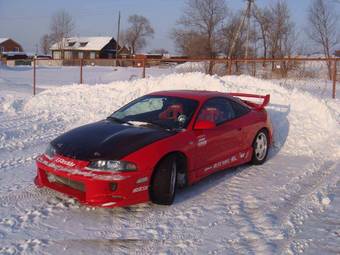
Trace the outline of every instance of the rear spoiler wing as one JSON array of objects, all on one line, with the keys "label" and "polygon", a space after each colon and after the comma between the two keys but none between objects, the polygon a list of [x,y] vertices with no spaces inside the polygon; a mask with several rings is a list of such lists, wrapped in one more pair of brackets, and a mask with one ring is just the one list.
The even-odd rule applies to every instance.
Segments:
[{"label": "rear spoiler wing", "polygon": [[[239,93],[228,93],[228,95],[235,97],[241,98],[239,99],[249,106],[257,110],[261,110],[269,104],[270,100],[270,95],[268,94],[264,96],[260,95],[253,94]],[[255,103],[247,100],[241,99],[242,98],[256,98],[263,99],[263,100],[262,104]]]}]

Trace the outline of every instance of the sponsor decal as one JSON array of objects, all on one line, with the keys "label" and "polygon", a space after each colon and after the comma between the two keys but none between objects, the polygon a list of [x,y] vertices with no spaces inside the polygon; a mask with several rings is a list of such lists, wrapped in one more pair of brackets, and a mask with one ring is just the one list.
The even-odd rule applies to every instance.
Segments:
[{"label": "sponsor decal", "polygon": [[240,159],[244,159],[248,158],[249,152],[248,150],[245,154],[245,152],[240,152],[239,155]]},{"label": "sponsor decal", "polygon": [[249,154],[248,153],[250,152],[241,152],[239,153],[234,155],[222,161],[215,163],[212,165],[205,168],[204,171],[205,172],[227,166],[227,165],[231,164],[240,160],[243,160],[247,158]]},{"label": "sponsor decal", "polygon": [[237,161],[237,157],[236,156],[232,156],[230,160],[231,164],[232,163]]},{"label": "sponsor decal", "polygon": [[54,161],[57,163],[59,163],[70,167],[74,167],[76,164],[70,161],[65,160],[61,158],[58,158]]},{"label": "sponsor decal", "polygon": [[148,181],[148,177],[144,177],[139,179],[135,182],[138,184],[143,183]]},{"label": "sponsor decal", "polygon": [[134,189],[133,189],[132,193],[135,193],[144,191],[148,190],[148,186],[140,186],[142,187],[138,187]]},{"label": "sponsor decal", "polygon": [[107,207],[112,206],[116,204],[116,202],[110,202],[102,204],[103,207]]},{"label": "sponsor decal", "polygon": [[204,134],[203,136],[199,136],[198,139],[197,146],[200,147],[208,145],[207,144],[206,136]]}]

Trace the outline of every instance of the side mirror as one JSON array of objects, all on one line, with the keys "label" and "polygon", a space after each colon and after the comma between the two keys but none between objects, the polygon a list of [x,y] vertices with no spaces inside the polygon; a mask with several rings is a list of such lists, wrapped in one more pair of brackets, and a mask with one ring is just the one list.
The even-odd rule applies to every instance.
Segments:
[{"label": "side mirror", "polygon": [[194,128],[196,130],[203,130],[215,128],[216,126],[215,122],[207,120],[199,120],[195,123]]}]

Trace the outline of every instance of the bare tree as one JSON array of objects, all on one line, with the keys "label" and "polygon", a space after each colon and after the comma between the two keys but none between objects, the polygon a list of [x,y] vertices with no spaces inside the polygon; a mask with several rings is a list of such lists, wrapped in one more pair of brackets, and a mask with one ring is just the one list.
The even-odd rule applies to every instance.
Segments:
[{"label": "bare tree", "polygon": [[[331,55],[331,51],[334,46],[339,42],[339,33],[337,30],[338,19],[337,15],[332,7],[332,5],[324,0],[313,0],[313,1],[309,9],[308,22],[309,20],[309,27],[308,34],[311,40],[313,40],[316,44],[322,48],[325,57],[329,58]],[[331,62],[327,60],[328,71],[330,80],[332,78],[332,71]]]},{"label": "bare tree", "polygon": [[50,37],[48,34],[44,34],[41,38],[40,43],[40,47],[43,53],[43,54],[47,55],[49,52],[51,42]]},{"label": "bare tree", "polygon": [[268,35],[270,52],[272,58],[281,58],[291,54],[292,50],[291,48],[287,47],[289,45],[288,41],[293,38],[294,30],[294,24],[291,20],[289,9],[287,3],[284,1],[278,0],[270,9],[270,13],[271,25],[269,28],[269,37]]},{"label": "bare tree", "polygon": [[241,30],[239,35],[236,39],[235,35],[237,32],[241,22],[241,18],[240,13],[231,16],[229,21],[228,21],[226,25],[223,26],[222,31],[223,38],[220,42],[220,46],[227,55],[231,51],[232,45],[235,44],[234,50],[233,51],[230,57],[234,57],[234,58],[242,56],[245,50],[245,40],[244,31]]},{"label": "bare tree", "polygon": [[141,49],[146,46],[147,42],[147,38],[153,37],[154,31],[149,21],[146,17],[138,15],[133,15],[129,17],[128,21],[130,25],[129,27],[123,34],[124,41],[129,48],[131,48],[132,54],[135,54],[137,50]]},{"label": "bare tree", "polygon": [[[291,20],[290,13],[287,3],[283,0],[279,0],[269,8],[268,16],[271,21],[271,23],[268,29],[268,33],[267,37],[268,41],[268,52],[272,58],[282,58],[291,56],[295,48],[294,46],[296,41],[295,26]],[[282,76],[286,76],[289,68],[289,63],[283,61],[280,66]],[[272,70],[275,67],[274,62],[272,64]]]},{"label": "bare tree", "polygon": [[[193,57],[200,56],[212,58],[215,57],[218,52],[218,43],[221,38],[221,33],[220,33],[223,23],[227,16],[227,7],[224,0],[187,0],[186,7],[182,16],[177,22],[177,26],[172,33],[176,44],[180,52],[181,53]],[[208,72],[212,74],[213,63],[210,63]]]},{"label": "bare tree", "polygon": [[58,43],[58,48],[62,48],[64,42],[64,38],[71,36],[71,35],[74,30],[75,25],[73,20],[71,16],[67,11],[63,10],[58,10],[52,17],[50,25],[50,33],[49,38],[50,36],[51,43]]},{"label": "bare tree", "polygon": [[[251,44],[255,44],[258,39],[257,34],[254,27],[249,27],[249,35],[248,30],[240,29],[240,25],[242,21],[242,12],[238,12],[231,16],[228,22],[223,27],[221,31],[224,39],[220,41],[220,47],[223,51],[223,52],[231,57],[236,58],[245,57],[246,53],[246,49],[248,46],[248,56],[255,56],[255,47],[249,47],[248,42],[251,42]],[[235,35],[238,34],[238,36]]]},{"label": "bare tree", "polygon": [[[259,25],[260,35],[261,35],[260,38],[262,40],[263,48],[263,56],[265,60],[267,58],[268,48],[268,40],[271,24],[272,23],[270,18],[271,16],[270,11],[268,8],[260,9],[256,8],[254,12],[254,15],[255,19]],[[264,64],[265,66],[265,61]]]}]

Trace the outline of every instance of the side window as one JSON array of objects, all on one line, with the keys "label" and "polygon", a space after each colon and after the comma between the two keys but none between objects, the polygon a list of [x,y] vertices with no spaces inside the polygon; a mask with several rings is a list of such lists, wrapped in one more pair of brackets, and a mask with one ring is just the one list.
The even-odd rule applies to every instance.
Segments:
[{"label": "side window", "polygon": [[229,120],[233,119],[237,116],[236,115],[232,106],[229,100],[224,98],[215,98],[207,101],[203,106],[200,111],[199,115],[198,120],[207,120],[215,122],[216,124],[217,125]]},{"label": "side window", "polygon": [[234,101],[230,100],[230,102],[232,106],[236,116],[237,117],[235,118],[240,117],[248,113],[250,110],[246,107]]}]

